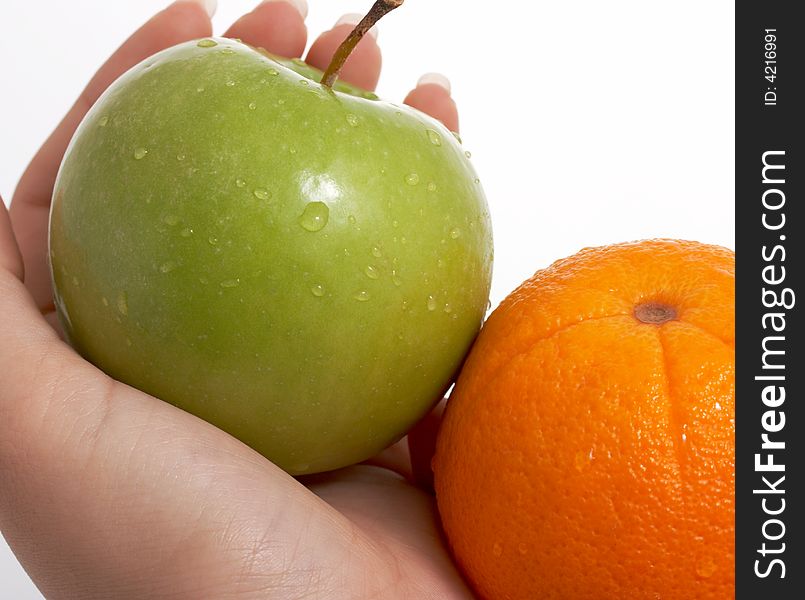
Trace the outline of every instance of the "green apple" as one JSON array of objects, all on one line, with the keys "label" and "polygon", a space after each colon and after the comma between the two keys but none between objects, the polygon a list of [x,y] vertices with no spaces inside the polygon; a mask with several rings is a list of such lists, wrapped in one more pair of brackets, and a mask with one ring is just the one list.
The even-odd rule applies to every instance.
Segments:
[{"label": "green apple", "polygon": [[189,411],[231,433],[292,474],[319,472],[365,460],[402,436],[441,397],[457,371],[485,316],[491,276],[492,242],[488,209],[480,183],[459,141],[439,123],[414,109],[377,100],[376,96],[339,83],[332,89],[318,83],[322,74],[298,61],[281,61],[235,40],[212,38],[175,46],[139,64],[115,82],[88,113],[68,148],[55,186],[50,225],[50,253],[57,309],[67,337],[78,351],[113,377]]}]

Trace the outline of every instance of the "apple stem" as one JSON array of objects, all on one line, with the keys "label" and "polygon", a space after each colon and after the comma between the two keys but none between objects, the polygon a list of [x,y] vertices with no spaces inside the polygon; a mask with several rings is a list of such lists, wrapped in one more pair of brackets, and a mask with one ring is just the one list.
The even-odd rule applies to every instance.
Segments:
[{"label": "apple stem", "polygon": [[335,52],[331,61],[321,80],[321,84],[328,89],[332,88],[349,56],[364,36],[383,16],[402,5],[405,0],[377,0],[367,14],[353,30]]}]

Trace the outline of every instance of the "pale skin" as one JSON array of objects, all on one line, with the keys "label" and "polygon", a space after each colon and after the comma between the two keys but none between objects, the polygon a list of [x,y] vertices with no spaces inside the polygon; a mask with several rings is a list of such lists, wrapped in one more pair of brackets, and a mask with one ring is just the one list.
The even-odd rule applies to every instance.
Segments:
[{"label": "pale skin", "polygon": [[[107,86],[132,65],[165,47],[212,34],[209,17],[198,3],[184,1],[170,5],[133,34],[101,69],[32,161],[17,187],[9,212],[0,210],[0,531],[47,598],[251,599],[460,598],[472,597],[445,548],[428,479],[437,415],[431,415],[403,442],[365,464],[301,480],[294,479],[233,438],[197,418],[112,379],[81,358],[58,335],[46,262],[48,213],[53,184],[64,150],[81,118]],[[288,57],[301,57],[308,36],[302,17],[288,3],[264,3],[232,25],[225,35]],[[380,50],[367,35],[345,66],[341,78],[372,90],[380,77]],[[433,83],[412,90],[405,102],[458,129],[457,109],[447,90]],[[304,59],[322,69],[351,28],[344,24],[320,35]]]}]

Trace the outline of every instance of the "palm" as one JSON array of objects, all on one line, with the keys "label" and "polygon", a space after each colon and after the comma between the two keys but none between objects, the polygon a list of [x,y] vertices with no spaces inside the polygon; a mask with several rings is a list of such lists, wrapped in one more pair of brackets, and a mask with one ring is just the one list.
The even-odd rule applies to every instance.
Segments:
[{"label": "palm", "polygon": [[[387,550],[387,558],[395,569],[399,567],[401,578],[396,584],[399,591],[408,590],[399,597],[446,599],[451,598],[468,598],[469,594],[457,573],[446,551],[440,534],[435,504],[432,497],[389,470],[367,465],[359,465],[332,474],[320,476],[316,482],[308,482],[309,489],[362,529],[369,539],[383,544]],[[379,597],[393,597],[388,593]]]},{"label": "palm", "polygon": [[[201,420],[107,377],[58,340],[46,259],[47,215],[53,180],[66,144],[84,113],[108,84],[131,64],[168,45],[209,34],[209,21],[196,3],[180,2],[168,8],[139,30],[101,70],[82,97],[35,158],[20,183],[10,214],[25,267],[25,285],[13,235],[0,212],[0,330],[7,332],[0,351],[0,527],[32,576],[46,594],[74,597],[200,597],[445,598],[469,596],[441,540],[432,496],[411,483],[408,449],[397,445],[369,463],[296,481],[243,444]],[[280,54],[298,56],[305,44],[301,17],[283,3],[265,4],[240,20],[226,33]],[[365,87],[373,87],[379,73],[379,54],[373,42],[366,42],[343,73]],[[457,127],[454,105],[446,93],[419,87],[407,101]],[[329,56],[348,30],[343,27],[320,36],[307,58],[314,64]],[[286,36],[275,42],[268,34],[279,25],[303,37]]]}]

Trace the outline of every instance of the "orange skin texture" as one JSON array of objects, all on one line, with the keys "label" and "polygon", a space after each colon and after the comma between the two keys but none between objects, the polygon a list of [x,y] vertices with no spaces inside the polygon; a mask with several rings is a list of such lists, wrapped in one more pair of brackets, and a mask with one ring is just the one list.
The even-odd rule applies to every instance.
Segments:
[{"label": "orange skin texture", "polygon": [[[459,566],[482,599],[721,599],[734,597],[734,253],[724,248],[674,240],[654,240],[586,249],[539,272],[512,293],[488,319],[463,368],[440,430],[433,462],[437,500],[446,535]],[[647,303],[671,307],[676,318],[657,324],[641,322],[634,311]]]}]

